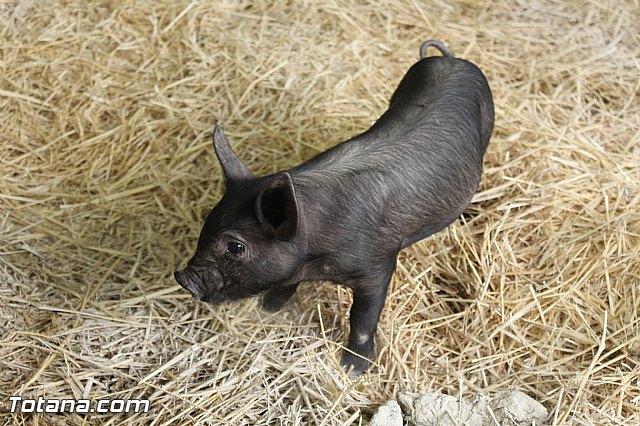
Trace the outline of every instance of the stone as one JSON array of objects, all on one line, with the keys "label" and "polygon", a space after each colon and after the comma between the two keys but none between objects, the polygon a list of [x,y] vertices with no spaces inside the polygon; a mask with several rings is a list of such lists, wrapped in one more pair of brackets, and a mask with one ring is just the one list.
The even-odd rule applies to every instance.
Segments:
[{"label": "stone", "polygon": [[493,426],[497,424],[503,426],[539,426],[545,424],[549,413],[544,406],[520,391],[513,390],[505,392],[497,393],[492,399],[482,395],[478,395],[473,399],[459,398],[444,394],[431,392],[425,393],[399,393],[398,401],[403,412],[408,426],[456,426],[462,424],[469,426]]},{"label": "stone", "polygon": [[398,398],[409,425],[416,426],[456,426],[461,424],[470,425],[482,425],[483,414],[486,412],[487,403],[486,398],[481,396],[472,401],[458,398],[440,393],[429,392],[420,394],[401,393]]},{"label": "stone", "polygon": [[404,421],[401,409],[397,402],[393,400],[391,400],[386,403],[378,408],[376,412],[373,416],[370,422],[369,426],[403,426]]},{"label": "stone", "polygon": [[490,402],[490,406],[500,423],[506,425],[528,426],[533,424],[538,425],[544,424],[548,416],[548,410],[541,404],[522,392],[517,390],[512,390],[505,392],[499,393],[494,396]]}]

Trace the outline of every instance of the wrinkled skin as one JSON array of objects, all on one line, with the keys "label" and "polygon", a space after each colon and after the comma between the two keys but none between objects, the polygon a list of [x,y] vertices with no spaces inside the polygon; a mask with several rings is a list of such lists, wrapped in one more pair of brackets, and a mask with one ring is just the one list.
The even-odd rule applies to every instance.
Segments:
[{"label": "wrinkled skin", "polygon": [[409,70],[392,97],[389,108],[369,130],[289,170],[262,177],[255,177],[233,152],[222,130],[217,126],[214,132],[214,147],[223,169],[227,186],[225,194],[206,219],[195,254],[185,269],[175,273],[176,280],[198,300],[213,303],[229,301],[263,293],[263,309],[276,312],[293,296],[299,283],[305,281],[329,280],[349,287],[354,292],[350,315],[350,334],[341,364],[356,375],[366,370],[374,356],[374,335],[400,250],[446,227],[459,216],[470,202],[479,182],[483,157],[493,129],[494,112],[491,92],[482,71],[469,62],[448,56],[423,58]]}]

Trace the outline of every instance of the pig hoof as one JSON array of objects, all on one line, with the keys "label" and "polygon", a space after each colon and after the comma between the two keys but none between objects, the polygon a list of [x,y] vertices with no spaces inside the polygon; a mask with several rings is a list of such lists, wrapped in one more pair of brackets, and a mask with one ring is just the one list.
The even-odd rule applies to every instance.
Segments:
[{"label": "pig hoof", "polygon": [[368,369],[371,364],[369,360],[364,358],[360,356],[347,351],[345,351],[342,358],[341,365],[344,371],[348,373],[352,377],[356,377],[362,374]]}]

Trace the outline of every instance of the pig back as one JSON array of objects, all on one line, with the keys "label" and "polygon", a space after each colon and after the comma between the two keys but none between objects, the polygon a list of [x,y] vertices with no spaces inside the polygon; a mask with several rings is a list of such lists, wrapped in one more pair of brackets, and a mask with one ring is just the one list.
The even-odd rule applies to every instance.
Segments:
[{"label": "pig back", "polygon": [[[483,156],[492,132],[494,112],[490,89],[482,72],[470,62],[454,58],[430,57],[417,62],[405,76],[391,98],[389,108],[369,130],[315,157],[292,171],[294,181],[300,184],[302,197],[309,196],[310,209],[320,216],[327,216],[332,228],[320,232],[336,236],[335,227],[340,229],[339,234],[358,234],[359,238],[384,240],[404,247],[445,227],[459,216],[470,201],[477,188],[481,173]],[[324,193],[329,194],[321,206],[314,205],[314,197]],[[321,219],[316,221],[318,228],[324,225]]]},{"label": "pig back", "polygon": [[437,139],[425,132],[447,132],[450,136],[446,142],[453,145],[457,141],[469,144],[465,148],[471,148],[482,156],[486,149],[493,129],[494,117],[494,109],[492,95],[487,81],[481,70],[471,62],[453,57],[428,57],[414,64],[403,78],[391,98],[388,109],[372,127],[369,131],[391,134],[395,132],[399,134],[416,132],[421,133],[428,139]]}]

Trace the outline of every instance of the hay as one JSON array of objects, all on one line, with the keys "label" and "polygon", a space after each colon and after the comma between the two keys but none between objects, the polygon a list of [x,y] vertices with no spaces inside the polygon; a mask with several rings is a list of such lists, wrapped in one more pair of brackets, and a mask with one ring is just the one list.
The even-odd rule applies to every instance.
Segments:
[{"label": "hay", "polygon": [[[637,0],[590,2],[420,2],[416,1],[222,2],[218,4],[139,1],[76,3],[24,1],[0,4],[0,230],[0,417],[14,424],[117,424],[126,420],[133,424],[362,424],[376,406],[400,392],[438,391],[461,396],[520,388],[547,406],[556,424],[637,424],[640,420],[640,208],[639,5]],[[215,307],[194,303],[170,275],[192,253],[204,216],[224,187],[210,144],[210,131],[216,122],[222,123],[238,154],[260,175],[289,167],[368,127],[385,108],[391,93],[427,38],[443,39],[458,56],[472,60],[486,72],[495,96],[496,126],[478,195],[466,215],[450,228],[402,252],[377,335],[378,355],[371,373],[353,381],[340,372],[338,362],[347,327],[349,292],[323,282],[304,286],[286,311],[268,316],[251,300]],[[7,415],[9,394],[26,397],[151,398],[154,413],[97,417]]]}]

